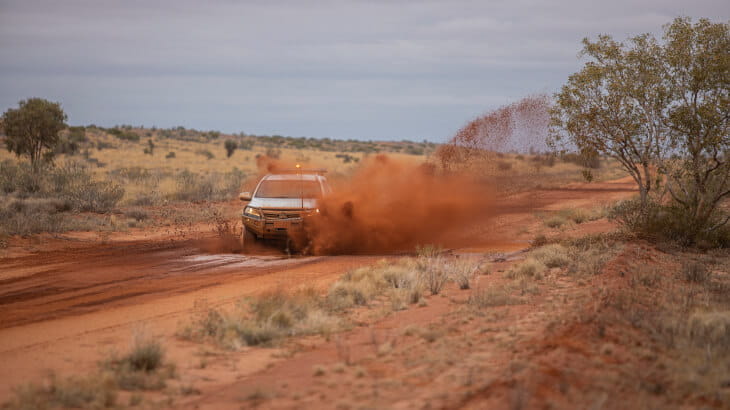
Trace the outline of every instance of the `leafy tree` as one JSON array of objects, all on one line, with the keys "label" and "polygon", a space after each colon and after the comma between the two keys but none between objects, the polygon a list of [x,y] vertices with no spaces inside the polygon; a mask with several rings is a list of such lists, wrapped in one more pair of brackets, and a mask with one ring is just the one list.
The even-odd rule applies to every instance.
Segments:
[{"label": "leafy tree", "polygon": [[580,71],[570,76],[568,81],[556,95],[556,103],[551,112],[551,130],[549,142],[553,147],[568,145],[577,148],[585,159],[589,159],[601,154],[615,158],[638,184],[642,204],[645,204],[657,178],[656,158],[665,156],[668,151],[669,143],[665,121],[670,95],[667,79],[662,64],[662,48],[652,36],[645,34],[631,38],[627,44],[618,42],[604,34],[594,42],[584,38],[582,54],[591,58]]},{"label": "leafy tree", "polygon": [[224,142],[224,147],[226,151],[228,159],[229,158],[230,158],[238,147],[238,144],[233,140],[229,139]]},{"label": "leafy tree", "polygon": [[714,24],[706,19],[701,19],[694,24],[688,18],[678,18],[665,28],[664,66],[671,97],[666,120],[673,152],[679,155],[663,162],[661,167],[668,177],[667,188],[672,198],[688,219],[688,224],[694,231],[691,235],[700,234],[702,229],[711,231],[725,224],[728,218],[713,221],[719,202],[730,194],[730,24]]},{"label": "leafy tree", "polygon": [[9,109],[2,115],[2,124],[6,138],[6,146],[9,151],[14,153],[18,156],[28,156],[34,169],[38,168],[43,159],[52,157],[54,149],[59,140],[59,134],[66,126],[65,122],[67,118],[59,103],[55,103],[39,98],[32,98],[20,101],[17,109]]},{"label": "leafy tree", "polygon": [[563,144],[577,148],[584,156],[603,154],[616,158],[638,183],[642,208],[646,208],[649,193],[665,180],[667,190],[674,201],[673,209],[679,208],[688,228],[685,233],[690,239],[725,224],[727,219],[717,221],[716,213],[719,202],[730,195],[730,138],[728,124],[730,117],[730,25],[701,19],[696,24],[687,18],[678,18],[664,27],[663,44],[648,34],[632,37],[626,45],[604,35],[594,42],[584,39],[583,54],[591,58],[580,71],[572,75],[556,96],[556,103],[551,113],[552,124],[550,142],[554,147]]}]

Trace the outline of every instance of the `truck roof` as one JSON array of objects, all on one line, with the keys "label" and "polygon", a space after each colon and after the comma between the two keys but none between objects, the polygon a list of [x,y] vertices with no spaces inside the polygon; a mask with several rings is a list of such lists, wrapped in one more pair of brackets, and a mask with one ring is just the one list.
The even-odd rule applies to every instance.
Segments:
[{"label": "truck roof", "polygon": [[317,180],[326,179],[321,175],[310,173],[303,173],[299,174],[289,173],[283,174],[270,174],[266,175],[263,179],[272,180],[292,180],[297,181],[301,180],[306,181],[313,181]]}]

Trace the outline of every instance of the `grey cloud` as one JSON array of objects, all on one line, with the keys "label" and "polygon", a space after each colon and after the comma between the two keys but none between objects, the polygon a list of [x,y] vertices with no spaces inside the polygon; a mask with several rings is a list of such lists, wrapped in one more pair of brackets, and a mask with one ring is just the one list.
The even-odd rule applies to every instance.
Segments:
[{"label": "grey cloud", "polygon": [[199,128],[326,137],[444,139],[475,115],[533,92],[554,92],[579,65],[576,57],[582,37],[608,33],[620,38],[646,31],[660,33],[661,25],[680,15],[728,20],[730,8],[726,1],[592,1],[539,1],[535,0],[487,1],[190,1],[118,1],[100,0],[42,1],[0,0],[0,47],[5,57],[0,62],[0,109],[6,109],[27,96],[43,96],[62,101],[72,122],[110,125],[121,123],[192,126]]}]

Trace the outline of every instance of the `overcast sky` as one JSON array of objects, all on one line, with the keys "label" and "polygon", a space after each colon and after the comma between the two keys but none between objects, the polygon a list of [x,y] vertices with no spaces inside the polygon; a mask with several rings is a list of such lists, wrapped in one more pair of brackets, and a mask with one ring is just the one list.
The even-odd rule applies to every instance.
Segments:
[{"label": "overcast sky", "polygon": [[662,25],[681,15],[727,21],[730,16],[730,0],[596,0],[366,1],[205,1],[68,0],[64,1],[0,0],[0,110],[16,106],[19,100],[35,96],[61,102],[71,124],[183,126],[206,130],[315,137],[444,141],[473,117],[530,93],[554,93],[581,64],[577,57],[581,38],[607,32],[620,39],[644,32],[660,33]]}]

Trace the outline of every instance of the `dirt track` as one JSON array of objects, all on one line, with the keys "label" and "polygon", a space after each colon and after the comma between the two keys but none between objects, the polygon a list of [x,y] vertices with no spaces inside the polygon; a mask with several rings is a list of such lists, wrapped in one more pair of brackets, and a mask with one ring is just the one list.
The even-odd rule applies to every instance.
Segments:
[{"label": "dirt track", "polygon": [[[175,328],[201,303],[215,305],[229,303],[240,297],[279,287],[315,286],[324,287],[349,269],[382,259],[383,255],[359,256],[325,256],[288,259],[282,255],[249,256],[228,254],[214,255],[203,253],[190,242],[173,243],[160,240],[150,241],[117,242],[56,250],[0,260],[0,364],[0,402],[6,399],[14,385],[38,378],[48,368],[65,374],[92,370],[100,356],[110,349],[124,350],[134,329],[144,326],[156,334],[168,337],[169,355],[183,364],[191,360],[193,347],[174,341]],[[633,183],[625,179],[614,183],[575,184],[564,189],[538,191],[518,195],[496,205],[497,212],[488,225],[469,228],[468,236],[482,238],[461,250],[494,253],[512,251],[526,247],[540,223],[533,212],[574,207],[589,207],[630,195],[634,190]],[[216,375],[216,382],[224,386],[245,374],[251,374],[265,365],[271,352],[259,351],[246,355],[244,369]]]}]

